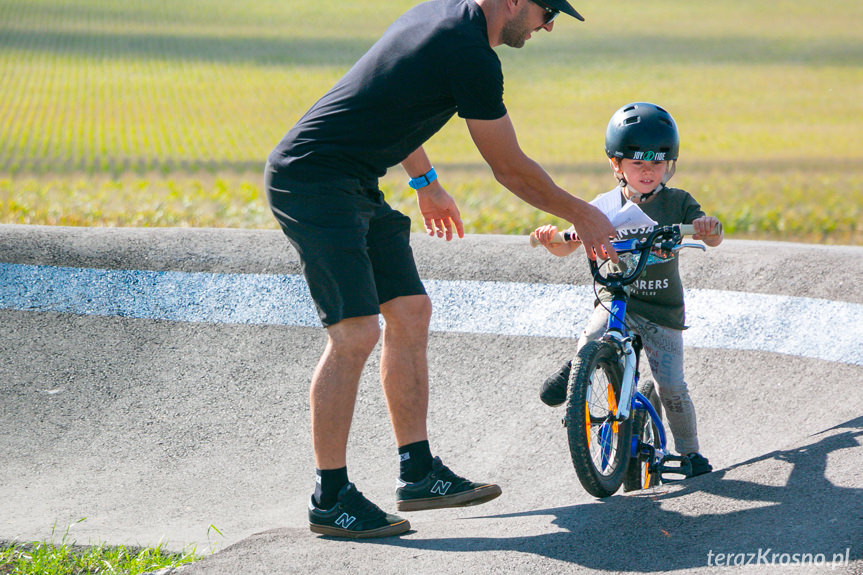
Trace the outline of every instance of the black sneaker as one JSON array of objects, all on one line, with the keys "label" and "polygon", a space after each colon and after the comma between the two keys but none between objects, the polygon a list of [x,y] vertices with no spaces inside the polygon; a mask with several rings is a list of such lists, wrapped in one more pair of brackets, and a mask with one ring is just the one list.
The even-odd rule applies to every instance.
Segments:
[{"label": "black sneaker", "polygon": [[689,477],[693,477],[712,472],[713,469],[707,458],[703,457],[700,453],[694,452],[687,455],[689,459],[691,470]]},{"label": "black sneaker", "polygon": [[358,491],[353,483],[348,483],[339,491],[337,504],[330,510],[319,509],[315,504],[313,498],[310,499],[308,512],[310,528],[312,532],[338,537],[359,538],[385,537],[403,533],[411,529],[408,521],[397,516],[386,513],[366,498]]},{"label": "black sneaker", "polygon": [[565,402],[571,367],[571,361],[566,361],[558,371],[547,379],[542,385],[540,393],[540,398],[545,404],[553,407],[558,406]]},{"label": "black sneaker", "polygon": [[439,457],[434,457],[432,469],[426,477],[418,482],[408,483],[399,480],[396,492],[397,509],[401,511],[412,511],[478,505],[489,501],[501,495],[501,488],[495,484],[480,484],[469,481],[457,475],[444,465]]}]

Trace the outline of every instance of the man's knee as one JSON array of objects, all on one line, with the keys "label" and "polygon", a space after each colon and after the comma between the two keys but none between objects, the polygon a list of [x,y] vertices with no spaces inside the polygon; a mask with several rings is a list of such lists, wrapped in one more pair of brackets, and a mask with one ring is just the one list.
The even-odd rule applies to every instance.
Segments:
[{"label": "man's knee", "polygon": [[355,318],[347,318],[327,328],[330,344],[337,352],[364,357],[369,357],[380,337],[380,327],[377,316],[364,316]]},{"label": "man's knee", "polygon": [[431,316],[432,306],[430,298],[426,295],[414,295],[395,298],[381,305],[381,311],[386,321],[387,329],[395,329],[400,331],[417,330],[427,331]]}]

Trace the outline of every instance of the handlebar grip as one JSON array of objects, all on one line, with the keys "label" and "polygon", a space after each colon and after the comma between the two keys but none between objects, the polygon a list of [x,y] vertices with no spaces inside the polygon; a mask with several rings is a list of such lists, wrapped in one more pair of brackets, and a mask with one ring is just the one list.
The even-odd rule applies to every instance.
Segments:
[{"label": "handlebar grip", "polygon": [[686,236],[690,236],[695,234],[694,226],[691,224],[679,224],[680,234]]},{"label": "handlebar grip", "polygon": [[[682,235],[689,236],[695,235],[695,230],[693,224],[679,224],[679,228]],[[717,222],[717,223],[713,231],[715,235],[720,235],[723,231],[721,222]]]},{"label": "handlebar grip", "polygon": [[[552,244],[561,244],[577,240],[577,237],[569,232],[558,232],[553,236]],[[530,246],[534,248],[542,245],[540,241],[536,238],[535,233],[532,232],[529,237]]]}]

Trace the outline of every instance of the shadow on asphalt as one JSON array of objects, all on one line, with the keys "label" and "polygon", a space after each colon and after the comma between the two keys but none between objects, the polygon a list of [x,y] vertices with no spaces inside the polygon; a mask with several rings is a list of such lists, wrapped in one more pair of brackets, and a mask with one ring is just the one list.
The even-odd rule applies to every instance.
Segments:
[{"label": "shadow on asphalt", "polygon": [[[750,565],[759,561],[792,561],[796,552],[804,562],[804,554],[823,554],[825,562],[863,559],[863,549],[858,545],[863,536],[863,488],[835,485],[828,476],[828,458],[841,457],[840,450],[858,447],[863,441],[863,416],[814,435],[815,441],[800,447],[774,451],[702,477],[632,496],[616,496],[586,504],[486,517],[500,519],[550,515],[561,532],[523,537],[463,537],[413,540],[393,538],[377,542],[393,546],[438,551],[520,551],[600,570],[636,572],[667,571],[672,564],[675,569],[699,568],[716,562],[719,553],[725,554],[719,561],[750,561]],[[707,497],[724,501],[708,507],[724,511],[702,514],[695,506]],[[738,475],[752,476],[755,471],[773,485],[741,479]],[[776,541],[794,541],[793,547],[777,548]]]}]

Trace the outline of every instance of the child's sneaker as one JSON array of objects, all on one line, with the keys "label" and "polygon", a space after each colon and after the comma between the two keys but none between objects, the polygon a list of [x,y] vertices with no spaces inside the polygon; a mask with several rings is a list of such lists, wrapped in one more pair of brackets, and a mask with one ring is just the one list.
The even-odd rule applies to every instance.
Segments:
[{"label": "child's sneaker", "polygon": [[712,472],[713,469],[707,458],[703,457],[700,453],[694,452],[687,455],[689,459],[691,470],[690,478],[700,475]]},{"label": "child's sneaker", "polygon": [[417,482],[409,483],[399,480],[396,493],[397,503],[397,509],[401,511],[414,511],[452,507],[461,507],[481,504],[498,497],[501,493],[501,488],[495,484],[480,484],[469,481],[457,475],[444,465],[439,457],[435,457],[431,471],[425,478]]},{"label": "child's sneaker", "polygon": [[408,521],[397,516],[386,513],[366,498],[358,491],[353,483],[348,483],[339,491],[337,504],[331,510],[322,510],[315,505],[313,497],[310,499],[308,512],[310,528],[312,532],[338,537],[359,538],[385,537],[403,533],[411,529]]},{"label": "child's sneaker", "polygon": [[558,371],[547,379],[542,385],[540,393],[540,398],[545,404],[553,407],[558,406],[565,402],[571,367],[571,361],[566,361]]}]

